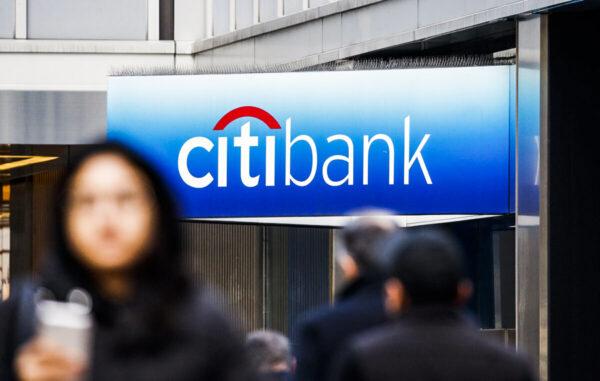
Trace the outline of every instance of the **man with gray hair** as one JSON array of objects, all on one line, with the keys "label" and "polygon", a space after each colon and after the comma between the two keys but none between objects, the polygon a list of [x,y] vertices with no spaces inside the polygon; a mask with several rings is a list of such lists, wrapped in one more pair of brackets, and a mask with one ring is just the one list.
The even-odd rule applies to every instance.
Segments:
[{"label": "man with gray hair", "polygon": [[293,360],[290,351],[289,341],[285,336],[277,332],[268,330],[258,330],[248,334],[246,342],[246,348],[251,364],[258,374],[261,381],[280,381],[289,380],[293,365]]},{"label": "man with gray hair", "polygon": [[331,363],[335,356],[353,336],[387,321],[383,299],[383,279],[379,265],[379,245],[398,229],[391,216],[375,216],[373,212],[356,219],[340,231],[340,244],[343,249],[336,252],[336,261],[341,271],[345,285],[338,294],[334,305],[321,308],[311,313],[299,323],[296,333],[297,343],[295,352],[298,363],[296,374],[296,381],[318,381],[327,379],[331,368]]}]

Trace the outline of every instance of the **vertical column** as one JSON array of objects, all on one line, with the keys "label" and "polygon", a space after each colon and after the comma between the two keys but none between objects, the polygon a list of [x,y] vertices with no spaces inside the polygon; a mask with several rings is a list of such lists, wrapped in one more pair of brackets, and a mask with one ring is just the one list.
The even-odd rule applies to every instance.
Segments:
[{"label": "vertical column", "polygon": [[160,36],[160,0],[147,0],[148,23],[147,24],[148,28],[147,35],[147,39],[153,41],[159,40]]},{"label": "vertical column", "polygon": [[10,197],[11,189],[9,184],[0,184],[1,191],[0,214],[0,301],[6,300],[9,295],[9,289],[10,257]]},{"label": "vertical column", "polygon": [[15,39],[27,39],[27,0],[15,0]]},{"label": "vertical column", "polygon": [[256,24],[260,22],[260,10],[259,1],[261,0],[253,0],[253,24]]},{"label": "vertical column", "polygon": [[548,299],[547,198],[548,193],[546,163],[547,147],[547,101],[545,93],[547,86],[546,82],[547,64],[546,56],[547,32],[547,16],[535,16],[518,22],[517,100],[516,179],[516,250],[517,314],[516,318],[517,338],[517,347],[528,354],[538,366],[541,380],[547,380]]},{"label": "vertical column", "polygon": [[213,0],[204,0],[205,4],[205,11],[204,15],[205,23],[205,38],[209,38],[214,36],[214,11]]},{"label": "vertical column", "polygon": [[[549,287],[548,377],[551,381],[597,379],[600,372],[598,344],[600,340],[598,325],[600,321],[600,254],[600,235],[597,230],[600,223],[600,178],[597,135],[600,124],[600,111],[598,93],[600,86],[600,70],[595,54],[595,49],[588,44],[600,34],[600,12],[591,7],[582,12],[556,11],[548,16],[548,104],[547,143],[548,149],[547,164],[549,189],[547,203],[548,280]],[[544,166],[542,166],[541,181],[544,182]]]},{"label": "vertical column", "polygon": [[11,184],[10,211],[10,258],[9,279],[13,280],[18,279],[25,279],[31,276],[33,268],[32,243],[32,221],[33,217],[32,202],[32,181],[31,177],[14,180]]},{"label": "vertical column", "polygon": [[236,24],[236,0],[229,0],[229,30],[230,32],[235,31],[237,27]]},{"label": "vertical column", "polygon": [[160,6],[159,12],[160,26],[160,40],[174,40],[174,0],[159,0]]}]

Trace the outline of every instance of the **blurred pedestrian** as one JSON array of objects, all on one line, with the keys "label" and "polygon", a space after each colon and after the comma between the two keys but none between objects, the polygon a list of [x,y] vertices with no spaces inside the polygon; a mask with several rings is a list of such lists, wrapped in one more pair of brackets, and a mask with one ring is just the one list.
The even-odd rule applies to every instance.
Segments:
[{"label": "blurred pedestrian", "polygon": [[471,295],[472,287],[465,273],[462,254],[456,243],[446,235],[431,229],[409,233],[405,232],[394,237],[385,250],[390,276],[385,285],[387,310],[391,313],[401,315],[397,321],[389,325],[372,330],[354,339],[342,358],[333,379],[340,381],[367,380],[371,381],[396,380],[428,381],[437,380],[453,381],[476,380],[494,381],[498,380],[531,381],[534,377],[526,361],[500,345],[483,338],[476,327],[459,312]]},{"label": "blurred pedestrian", "polygon": [[289,380],[293,369],[294,363],[290,350],[289,340],[283,335],[277,332],[268,330],[260,330],[252,332],[247,336],[246,345],[246,349],[249,355],[251,365],[258,374],[261,381],[284,381]]},{"label": "blurred pedestrian", "polygon": [[386,318],[383,301],[383,281],[379,267],[378,246],[387,237],[396,230],[397,225],[388,217],[364,216],[347,225],[340,233],[342,250],[336,252],[336,260],[342,272],[346,285],[337,296],[334,305],[321,308],[309,314],[297,327],[297,348],[295,352],[297,360],[296,381],[318,381],[327,379],[333,355],[339,351],[352,336],[356,334],[385,322]]},{"label": "blurred pedestrian", "polygon": [[[167,190],[152,169],[138,156],[117,144],[102,144],[89,149],[71,167],[57,193],[55,217],[46,225],[54,228],[54,245],[37,283],[27,282],[19,288],[13,287],[10,300],[0,306],[0,380],[73,380],[83,378],[98,381],[141,380],[246,380],[249,367],[244,354],[242,339],[234,333],[222,315],[211,305],[204,290],[192,290],[183,273],[175,211]],[[65,301],[72,290],[80,290],[91,299],[93,322],[93,342],[88,362],[68,355],[66,351],[67,338],[53,341],[36,333],[34,293],[41,290],[58,301]]]}]

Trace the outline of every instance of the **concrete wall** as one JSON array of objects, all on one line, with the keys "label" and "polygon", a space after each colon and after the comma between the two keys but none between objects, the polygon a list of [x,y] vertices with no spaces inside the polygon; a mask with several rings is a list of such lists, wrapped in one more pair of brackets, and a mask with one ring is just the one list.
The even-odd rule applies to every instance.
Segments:
[{"label": "concrete wall", "polygon": [[343,0],[300,12],[224,35],[187,44],[183,41],[177,41],[177,63],[183,65],[266,64],[296,63],[303,67],[347,58],[381,49],[392,47],[482,25],[497,20],[569,2],[569,0],[484,0],[466,0],[460,1],[438,0],[364,0],[360,1]]},{"label": "concrete wall", "polygon": [[174,63],[174,43],[170,41],[70,41],[0,40],[0,90],[54,90],[58,91],[89,90],[106,91],[109,75],[115,71],[125,67],[137,70],[147,67],[172,67]]},{"label": "concrete wall", "polygon": [[28,38],[35,39],[76,39],[143,40],[147,38],[148,19],[147,0],[28,0],[28,24],[27,28]]},{"label": "concrete wall", "polygon": [[[59,38],[63,40],[26,40],[0,39],[0,91],[106,91],[109,74],[126,68],[134,72],[158,68],[169,70],[197,65],[235,65],[292,63],[303,67],[333,61],[475,27],[497,20],[569,2],[569,0],[378,0],[301,1],[239,0],[175,0],[175,41],[69,41],[70,36],[80,38],[89,31],[89,38],[103,36],[117,38],[128,35],[133,39],[136,30],[142,38],[143,23],[148,21],[147,0],[134,0],[123,2],[103,0],[93,6],[90,0],[29,0],[28,30],[30,37]],[[119,18],[113,20],[109,15],[118,12],[139,14],[139,23],[121,29]],[[289,13],[273,20],[256,24],[257,10],[275,10],[276,14],[285,13],[286,6]],[[94,7],[107,7],[87,27],[84,21]],[[244,23],[231,33],[232,11]],[[215,30],[226,34],[208,38],[202,37]],[[61,125],[53,124],[58,133],[43,136],[62,136]],[[217,24],[212,24],[216,19],[202,17],[208,15],[219,15]],[[0,0],[2,5],[15,5],[12,0]],[[0,16],[6,19],[15,13],[5,11]],[[4,27],[3,32],[8,35],[14,26]],[[114,31],[108,31],[105,26],[114,24]],[[95,32],[94,25],[104,25]],[[10,138],[7,142],[23,141]],[[68,29],[61,23],[70,25]]]},{"label": "concrete wall", "polygon": [[0,143],[23,144],[72,144],[96,141],[106,137],[106,92],[97,92],[39,91],[0,91]]}]

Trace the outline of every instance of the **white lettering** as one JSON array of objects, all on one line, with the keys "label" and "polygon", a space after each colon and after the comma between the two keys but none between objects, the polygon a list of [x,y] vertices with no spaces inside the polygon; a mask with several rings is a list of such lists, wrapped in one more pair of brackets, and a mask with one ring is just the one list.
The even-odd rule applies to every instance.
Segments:
[{"label": "white lettering", "polygon": [[275,186],[275,136],[267,136],[266,139],[265,167],[265,186]]},{"label": "white lettering", "polygon": [[373,142],[379,140],[383,141],[387,144],[389,153],[388,154],[389,172],[388,177],[388,181],[389,185],[394,185],[394,172],[395,154],[394,145],[392,139],[388,136],[384,134],[377,134],[370,138],[367,135],[363,136],[363,185],[368,185],[369,173],[369,157],[370,147]]},{"label": "white lettering", "polygon": [[[317,149],[313,139],[306,135],[298,135],[291,141],[291,118],[286,119],[285,154],[285,185],[288,186],[293,182],[295,185],[303,187],[309,185],[313,180],[317,171]],[[291,150],[294,144],[300,141],[304,141],[310,147],[311,153],[311,170],[309,176],[304,180],[296,180],[291,173]]]},{"label": "white lettering", "polygon": [[218,187],[227,187],[227,138],[225,137],[219,137],[218,140]]},{"label": "white lettering", "polygon": [[184,182],[191,187],[196,188],[205,188],[213,182],[213,177],[210,172],[201,177],[197,177],[191,174],[188,165],[188,158],[191,151],[197,148],[202,148],[209,152],[211,151],[214,145],[209,139],[202,137],[195,137],[186,141],[181,148],[178,158],[178,169],[181,177]]},{"label": "white lettering", "polygon": [[422,156],[421,151],[427,142],[431,134],[425,134],[423,138],[417,148],[413,156],[409,160],[410,152],[409,154],[410,146],[410,116],[407,116],[404,121],[404,184],[407,185],[409,184],[409,172],[416,159],[418,161],[421,169],[425,178],[427,184],[431,185],[432,183],[429,173]]},{"label": "white lettering", "polygon": [[258,146],[258,137],[250,135],[250,123],[248,122],[241,127],[241,131],[239,136],[234,137],[234,146],[240,148],[241,155],[240,160],[240,176],[243,184],[247,187],[254,187],[258,185],[260,179],[260,175],[254,176],[250,176],[250,148]]},{"label": "white lettering", "polygon": [[[301,187],[307,186],[313,182],[319,169],[317,145],[313,137],[303,134],[292,136],[292,119],[288,118],[285,125],[285,149],[282,153],[277,146],[277,139],[275,135],[266,135],[264,153],[264,186],[275,187],[276,181],[277,158],[285,155],[285,164],[285,186],[295,185]],[[327,143],[338,141],[344,142],[348,150],[347,154],[332,155],[326,158],[320,169],[324,182],[329,186],[354,185],[354,141],[346,134],[335,134],[326,138]],[[369,185],[369,164],[373,144],[379,141],[384,143],[377,150],[379,154],[374,165],[383,165],[382,160],[387,152],[388,172],[388,185],[395,185],[395,147],[393,137],[383,133],[378,133],[372,136],[362,135],[363,152],[362,163],[362,185]],[[233,146],[240,149],[240,163],[239,168],[241,183],[246,187],[252,188],[259,185],[262,174],[251,175],[252,147],[262,147],[259,135],[252,135],[250,121],[240,127],[239,136],[233,136]],[[199,136],[187,140],[180,149],[178,160],[178,170],[183,181],[192,188],[204,188],[212,184],[215,179],[212,172],[208,171],[202,176],[196,176],[191,173],[188,163],[190,153],[198,147],[210,153],[216,144],[205,137]],[[404,118],[404,127],[403,184],[409,186],[411,169],[417,161],[427,185],[432,185],[432,180],[423,156],[423,150],[430,138],[431,134],[424,134],[415,151],[411,152],[410,130],[411,126],[410,115]],[[224,136],[216,137],[218,146],[216,172],[218,188],[228,187],[228,138]],[[305,178],[296,178],[292,173],[292,152],[295,145],[303,146],[297,142],[305,144],[310,151],[310,156],[295,154],[296,162],[302,163],[295,169],[311,168]],[[343,161],[347,166],[347,173],[334,174],[335,179],[330,175],[331,165],[337,161]],[[300,147],[301,152],[307,148]]]},{"label": "white lettering", "polygon": [[[348,185],[353,185],[354,175],[354,149],[352,140],[346,135],[338,134],[339,135],[334,135],[327,138],[327,142],[330,143],[333,141],[339,140],[345,142],[348,147],[348,156],[338,155],[334,155],[330,157],[325,161],[323,165],[322,172],[324,180],[328,185],[333,186],[339,186],[345,183],[348,183]],[[347,175],[343,178],[337,181],[331,180],[331,179],[328,173],[328,167],[334,160],[340,160],[346,162],[348,167],[348,171]]]}]

